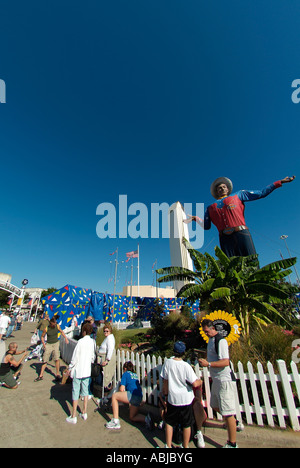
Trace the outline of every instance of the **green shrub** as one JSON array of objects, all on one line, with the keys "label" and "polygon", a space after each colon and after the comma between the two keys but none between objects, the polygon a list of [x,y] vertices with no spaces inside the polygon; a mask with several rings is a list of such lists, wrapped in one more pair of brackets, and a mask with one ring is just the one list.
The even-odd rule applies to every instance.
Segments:
[{"label": "green shrub", "polygon": [[258,361],[261,363],[267,372],[267,362],[271,362],[273,366],[277,371],[277,360],[284,360],[289,365],[292,358],[292,343],[295,337],[292,333],[282,329],[280,326],[271,325],[253,330],[251,334],[251,346],[242,338],[230,347],[230,358],[236,369],[237,362],[241,361],[245,369],[248,361],[252,363],[255,368]]}]

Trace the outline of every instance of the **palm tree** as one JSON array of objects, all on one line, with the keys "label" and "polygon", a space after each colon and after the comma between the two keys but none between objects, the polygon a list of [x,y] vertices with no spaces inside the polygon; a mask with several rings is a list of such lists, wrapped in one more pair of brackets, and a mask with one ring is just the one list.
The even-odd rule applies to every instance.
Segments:
[{"label": "palm tree", "polygon": [[[288,322],[287,318],[277,310],[276,304],[288,304],[292,302],[290,294],[283,285],[282,280],[291,273],[290,267],[296,263],[296,258],[291,258],[274,262],[261,268],[258,263],[257,256],[241,257],[227,257],[219,247],[215,247],[216,259],[207,253],[203,254],[193,248],[185,239],[185,245],[189,252],[193,261],[195,272],[179,267],[170,267],[157,270],[158,275],[163,275],[157,281],[162,282],[167,282],[179,280],[187,282],[178,293],[178,297],[183,297],[192,302],[199,298],[202,307],[210,311],[221,309],[233,314],[240,322],[242,326],[242,332],[249,342],[250,336],[250,325],[254,322],[258,325],[272,323],[275,317],[279,318],[281,322]],[[294,287],[292,292],[297,292]]]}]

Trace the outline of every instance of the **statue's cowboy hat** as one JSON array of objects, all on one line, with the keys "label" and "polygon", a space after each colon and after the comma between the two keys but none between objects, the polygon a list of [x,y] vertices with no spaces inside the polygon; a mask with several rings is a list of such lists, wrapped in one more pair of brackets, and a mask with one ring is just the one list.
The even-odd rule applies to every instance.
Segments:
[{"label": "statue's cowboy hat", "polygon": [[227,185],[229,191],[228,194],[229,195],[231,194],[233,187],[232,181],[229,178],[225,177],[218,177],[211,185],[211,186],[210,190],[213,197],[217,199],[218,198],[216,190],[217,186],[221,184],[226,184],[226,187]]}]

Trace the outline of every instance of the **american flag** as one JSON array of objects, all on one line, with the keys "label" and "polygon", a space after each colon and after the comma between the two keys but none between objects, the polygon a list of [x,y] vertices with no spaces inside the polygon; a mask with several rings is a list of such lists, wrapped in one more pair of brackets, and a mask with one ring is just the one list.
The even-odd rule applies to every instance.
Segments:
[{"label": "american flag", "polygon": [[134,251],[126,253],[127,258],[126,262],[127,262],[132,258],[138,258],[138,250],[137,250],[135,251]]}]

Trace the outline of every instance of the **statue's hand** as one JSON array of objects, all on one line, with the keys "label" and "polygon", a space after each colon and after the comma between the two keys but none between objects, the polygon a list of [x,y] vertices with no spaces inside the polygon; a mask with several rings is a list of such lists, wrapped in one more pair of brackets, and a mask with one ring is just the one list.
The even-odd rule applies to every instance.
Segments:
[{"label": "statue's hand", "polygon": [[287,183],[292,182],[295,178],[297,176],[288,177],[289,176],[285,177],[285,178],[281,180],[281,183]]}]

